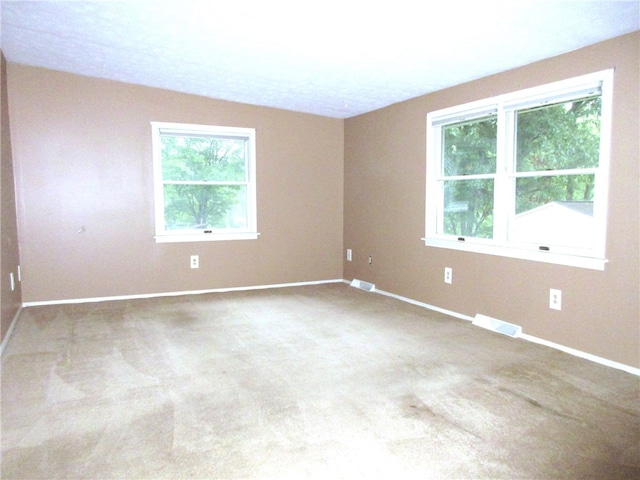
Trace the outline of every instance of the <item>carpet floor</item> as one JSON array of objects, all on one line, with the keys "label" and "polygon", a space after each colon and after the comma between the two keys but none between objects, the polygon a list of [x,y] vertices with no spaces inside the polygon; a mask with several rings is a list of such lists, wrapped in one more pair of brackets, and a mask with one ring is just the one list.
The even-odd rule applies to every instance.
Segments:
[{"label": "carpet floor", "polygon": [[32,307],[24,309],[2,358],[1,469],[2,479],[430,479],[535,479],[640,478],[640,379],[636,376],[519,339],[513,339],[399,300],[338,284],[108,302]]}]

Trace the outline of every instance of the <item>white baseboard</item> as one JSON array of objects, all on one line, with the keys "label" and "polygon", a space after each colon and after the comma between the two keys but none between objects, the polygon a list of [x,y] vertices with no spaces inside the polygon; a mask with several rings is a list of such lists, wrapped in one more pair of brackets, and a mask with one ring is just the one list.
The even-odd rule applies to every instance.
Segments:
[{"label": "white baseboard", "polygon": [[345,282],[345,279],[332,279],[328,280],[288,283],[251,286],[235,287],[202,290],[182,291],[166,292],[146,294],[125,295],[119,296],[96,297],[46,301],[27,302],[23,303],[24,307],[52,305],[87,303],[136,299],[141,299],[187,295],[191,295],[237,291],[243,291],[265,289],[291,287]]},{"label": "white baseboard", "polygon": [[12,334],[19,317],[24,305],[21,305],[14,316],[5,336],[0,346],[0,355],[3,354],[8,341]]},{"label": "white baseboard", "polygon": [[622,370],[637,376],[640,376],[640,368],[636,368],[584,352],[552,342],[531,335],[523,334],[519,337],[528,341],[550,347],[578,357],[580,357],[615,369]]},{"label": "white baseboard", "polygon": [[472,322],[475,318],[449,310],[438,307],[425,303],[421,302],[405,297],[388,292],[380,289],[376,289],[375,292],[383,295],[398,299],[404,302],[416,305],[454,317]]},{"label": "white baseboard", "polygon": [[[520,333],[519,338],[535,343],[559,350],[566,353],[598,363],[602,365],[627,372],[640,377],[640,369],[591,354],[533,336],[528,334]],[[471,317],[459,313],[437,307],[405,297],[390,293],[376,288],[375,292],[380,294],[398,299],[405,302],[424,307],[428,309],[442,313],[465,320],[473,321],[475,317]]]},{"label": "white baseboard", "polygon": [[[239,291],[314,285],[334,283],[351,283],[345,279],[332,279],[328,280],[262,285],[241,287],[233,287],[214,289],[190,291],[166,292],[161,293],[103,297],[72,299],[52,301],[26,302],[18,310],[2,343],[0,352],[3,352],[20,313],[24,307],[63,304],[86,303],[106,301],[176,296]],[[530,335],[523,333],[518,338],[562,351],[569,354],[636,375],[640,377],[640,369],[584,352]],[[457,318],[472,322],[473,317],[405,297],[382,290],[376,289],[375,293],[387,296]]]}]

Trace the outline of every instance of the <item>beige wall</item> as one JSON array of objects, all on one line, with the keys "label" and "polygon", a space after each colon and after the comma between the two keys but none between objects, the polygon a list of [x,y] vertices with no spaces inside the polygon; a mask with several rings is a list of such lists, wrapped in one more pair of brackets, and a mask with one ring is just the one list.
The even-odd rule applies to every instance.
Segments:
[{"label": "beige wall", "polygon": [[[343,196],[343,120],[226,102],[167,91],[11,64],[8,69],[13,150],[19,199],[18,204],[24,302],[30,302],[248,286],[342,278]],[[257,128],[257,152],[258,240],[162,244],[154,243],[151,121],[160,121],[250,127]],[[189,255],[200,254],[200,269],[189,269]]]},{"label": "beige wall", "polygon": [[[639,229],[639,53],[640,33],[632,34],[538,63],[421,97],[345,121],[221,101],[10,64],[8,70],[14,166],[16,174],[24,301],[28,302],[207,289],[342,278],[374,281],[380,289],[469,316],[481,313],[522,325],[525,333],[625,364],[640,368]],[[611,67],[616,67],[610,205],[607,254],[610,261],[604,272],[425,247],[420,239],[424,234],[426,112]],[[258,134],[258,205],[259,241],[157,244],[153,241],[153,195],[149,121],[153,120],[256,127]],[[548,288],[563,289],[563,311],[548,309]],[[444,285],[442,278],[445,265],[454,268],[454,285]],[[187,260],[192,253],[201,255],[201,269],[190,271]],[[354,262],[343,262],[343,248],[353,248]],[[375,258],[372,266],[365,262],[369,253]],[[3,176],[6,141],[3,135]],[[5,214],[3,177],[3,223]]]},{"label": "beige wall", "polygon": [[[0,224],[1,250],[0,269],[1,291],[0,300],[1,322],[1,341],[3,342],[13,320],[22,302],[20,284],[18,280],[17,270],[20,263],[16,213],[15,191],[11,142],[9,113],[8,108],[6,63],[4,55],[0,53],[1,72],[0,77],[0,106],[1,110],[0,137],[1,148],[0,159],[1,163],[0,184],[1,207]],[[10,273],[14,273],[15,289],[11,290]]]},{"label": "beige wall", "polygon": [[[353,249],[353,262],[344,262],[345,279],[358,278],[376,283],[377,288],[469,316],[480,313],[521,325],[525,333],[635,367],[640,367],[639,256],[639,148],[640,34],[637,32],[564,55],[418,98],[345,121],[345,248]],[[426,112],[612,67],[615,67],[613,136],[612,143],[607,255],[610,260],[604,272],[426,247],[420,238],[424,236]],[[559,312],[548,308],[549,288],[562,289],[563,310]],[[453,267],[453,285],[443,284],[443,268]],[[366,264],[368,254],[373,255],[373,265]]]}]

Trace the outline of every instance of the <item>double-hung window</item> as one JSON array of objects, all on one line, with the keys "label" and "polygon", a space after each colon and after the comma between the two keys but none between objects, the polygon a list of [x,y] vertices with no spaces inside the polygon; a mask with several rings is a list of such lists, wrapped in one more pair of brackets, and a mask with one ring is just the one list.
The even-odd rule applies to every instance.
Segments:
[{"label": "double-hung window", "polygon": [[605,71],[535,88],[429,113],[427,117],[427,164],[426,245],[598,269],[604,269],[605,252],[612,87],[613,71]]},{"label": "double-hung window", "polygon": [[156,242],[165,242],[250,239],[257,239],[256,202],[256,186],[255,129],[243,128],[152,122],[152,136],[154,165]]}]

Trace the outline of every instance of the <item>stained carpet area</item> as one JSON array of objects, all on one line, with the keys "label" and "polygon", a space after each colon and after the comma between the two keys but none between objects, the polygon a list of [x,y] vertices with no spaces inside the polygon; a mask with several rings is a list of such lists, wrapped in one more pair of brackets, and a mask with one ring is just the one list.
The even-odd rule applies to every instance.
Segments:
[{"label": "stained carpet area", "polygon": [[640,383],[638,377],[553,350],[474,327],[469,323],[393,299],[340,284],[97,303],[25,308],[2,359],[2,479],[180,479],[290,479],[563,478],[640,478]]}]

